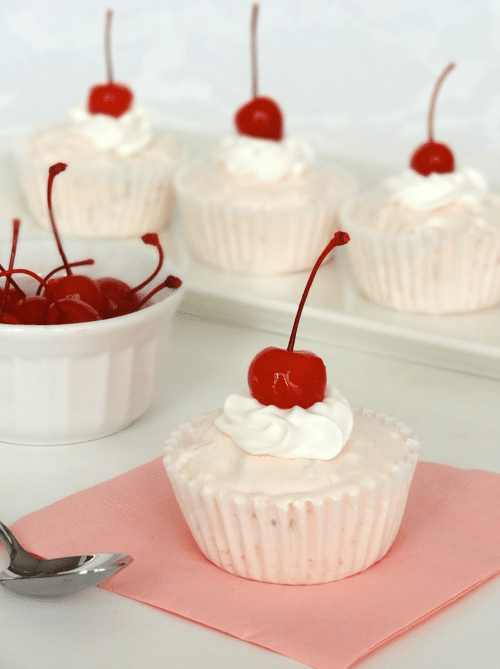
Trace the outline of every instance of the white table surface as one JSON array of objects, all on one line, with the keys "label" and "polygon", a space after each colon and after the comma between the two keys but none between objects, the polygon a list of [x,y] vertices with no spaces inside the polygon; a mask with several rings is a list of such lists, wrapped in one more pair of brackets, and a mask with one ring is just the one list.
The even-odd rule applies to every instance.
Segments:
[{"label": "white table surface", "polygon": [[[179,423],[220,404],[228,393],[244,387],[247,367],[255,352],[268,345],[286,346],[285,336],[179,313],[175,323],[170,348],[167,379],[160,397],[148,413],[127,429],[111,437],[84,444],[52,447],[28,447],[0,444],[0,518],[8,524],[26,514],[71,493],[100,482],[157,457],[169,432]],[[196,624],[97,588],[58,600],[36,600],[19,597],[2,588],[0,592],[0,668],[5,669],[41,669],[59,667],[86,669],[90,666],[126,669],[146,666],[150,669],[217,669],[235,667],[243,669],[289,669],[304,666],[284,657]],[[422,459],[469,468],[479,468],[500,472],[500,381],[317,342],[313,350],[324,359],[330,379],[352,402],[397,416],[416,430],[423,443]],[[500,636],[498,632],[498,612],[500,608],[500,578],[495,578],[432,618],[357,663],[358,669],[498,669],[500,662]],[[298,347],[312,347],[298,337]]]},{"label": "white table surface", "polygon": [[[332,300],[331,282],[339,275],[333,266],[320,269],[300,326],[296,348],[308,348],[324,358],[330,381],[354,403],[396,416],[415,430],[423,442],[422,459],[463,467],[500,471],[500,307],[479,314],[457,318],[420,322],[359,300],[348,279],[341,284],[345,300]],[[228,393],[244,389],[248,365],[255,353],[268,345],[286,346],[295,308],[306,279],[305,273],[266,280],[227,276],[188,260],[175,232],[164,236],[167,252],[187,271],[187,294],[173,328],[166,382],[159,398],[145,415],[122,433],[86,444],[50,447],[18,446],[0,443],[0,518],[7,524],[64,496],[106,480],[161,455],[165,438],[179,423],[220,405]],[[90,667],[168,669],[293,669],[304,665],[191,622],[97,588],[55,601],[22,598],[0,587],[0,669],[86,669]],[[500,578],[496,578],[356,664],[358,669],[500,669],[500,639],[497,614],[500,609]],[[5,155],[0,158],[0,239],[10,239],[10,220],[18,215],[23,219],[21,238],[46,235],[32,224]],[[368,168],[359,177],[365,186],[381,177]],[[6,562],[6,555],[0,551],[0,569]]]}]

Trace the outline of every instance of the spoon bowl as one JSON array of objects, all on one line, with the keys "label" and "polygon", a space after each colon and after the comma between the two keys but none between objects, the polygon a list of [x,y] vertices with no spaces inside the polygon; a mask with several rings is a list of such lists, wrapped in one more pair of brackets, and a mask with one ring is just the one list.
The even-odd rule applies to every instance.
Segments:
[{"label": "spoon bowl", "polygon": [[99,584],[112,576],[132,562],[132,556],[116,553],[104,553],[49,559],[44,559],[36,557],[23,548],[7,526],[0,522],[0,541],[6,549],[10,557],[10,564],[0,574],[0,584],[19,595],[35,597],[41,596],[46,597],[59,596],[74,593]]}]

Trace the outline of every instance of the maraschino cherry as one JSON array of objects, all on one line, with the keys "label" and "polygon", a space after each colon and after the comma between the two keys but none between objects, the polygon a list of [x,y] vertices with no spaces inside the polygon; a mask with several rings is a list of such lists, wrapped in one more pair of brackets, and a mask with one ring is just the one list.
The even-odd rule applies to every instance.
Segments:
[{"label": "maraschino cherry", "polygon": [[338,231],[319,257],[312,270],[300,301],[287,348],[268,347],[259,352],[251,362],[248,373],[248,381],[251,395],[263,405],[274,405],[282,409],[289,409],[295,406],[299,406],[305,409],[324,399],[327,379],[326,368],[320,357],[309,351],[295,351],[294,347],[297,329],[304,305],[312,283],[321,264],[328,254],[337,246],[346,244],[349,240],[349,236],[346,232]]},{"label": "maraschino cherry", "polygon": [[[105,297],[105,303],[103,312],[106,318],[115,317],[137,311],[146,302],[151,298],[152,294],[141,300],[138,295],[138,292],[152,281],[160,271],[163,265],[164,259],[164,253],[158,237],[157,233],[147,233],[140,238],[144,243],[156,247],[158,251],[159,257],[157,266],[151,275],[141,283],[133,288],[124,282],[114,277],[106,277],[97,279],[97,283],[101,289]],[[171,286],[161,286],[164,287],[173,287]]]},{"label": "maraschino cherry", "polygon": [[115,82],[113,78],[113,73],[110,40],[111,42],[111,26],[113,14],[113,10],[107,10],[106,15],[104,47],[106,64],[107,79],[107,83],[94,85],[90,90],[87,103],[87,108],[90,114],[104,114],[118,118],[128,111],[132,105],[133,99],[133,94],[130,88],[123,84]]},{"label": "maraschino cherry", "polygon": [[[104,299],[102,291],[97,282],[86,275],[77,275],[73,274],[70,263],[68,261],[62,245],[55,221],[52,204],[52,193],[54,178],[68,167],[65,163],[58,163],[49,167],[49,175],[47,185],[47,199],[49,216],[53,233],[58,249],[60,255],[63,262],[66,275],[55,279],[50,279],[48,283],[51,289],[51,296],[54,300],[59,302],[63,299],[68,298],[76,299],[90,306],[98,313],[102,310],[104,303]],[[79,314],[82,309],[78,309]]]},{"label": "maraschino cherry", "polygon": [[444,174],[453,172],[455,168],[454,156],[451,150],[445,144],[435,142],[433,132],[435,106],[438,93],[444,80],[451,70],[455,68],[455,63],[450,63],[441,74],[434,87],[431,98],[428,116],[428,141],[418,147],[412,156],[410,164],[411,168],[423,176],[428,176],[432,173]]},{"label": "maraschino cherry", "polygon": [[0,273],[0,278],[6,277],[7,282],[6,286],[9,286],[9,280],[13,285],[12,274],[25,274],[37,280],[46,290],[46,295],[42,296],[38,295],[28,296],[20,288],[21,297],[16,294],[16,299],[12,300],[7,311],[3,311],[5,305],[2,304],[0,316],[0,323],[21,324],[40,324],[45,323],[45,319],[51,302],[49,285],[40,276],[30,270],[24,269],[14,269],[11,262],[8,270],[2,270]]},{"label": "maraschino cherry", "polygon": [[257,34],[257,21],[259,9],[258,3],[254,3],[252,7],[250,35],[251,66],[252,82],[252,99],[236,111],[234,120],[237,131],[241,134],[253,137],[278,141],[282,139],[283,133],[283,115],[277,103],[269,97],[258,95]]}]

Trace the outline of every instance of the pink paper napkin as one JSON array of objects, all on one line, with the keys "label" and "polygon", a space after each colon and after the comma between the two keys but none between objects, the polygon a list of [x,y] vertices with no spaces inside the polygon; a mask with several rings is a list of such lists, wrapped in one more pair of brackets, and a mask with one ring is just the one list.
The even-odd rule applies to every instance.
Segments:
[{"label": "pink paper napkin", "polygon": [[426,462],[418,464],[400,532],[386,557],[366,571],[344,580],[323,585],[289,586],[258,583],[227,574],[207,561],[197,548],[179,510],[160,458],[109,481],[72,495],[16,522],[13,529],[21,542],[31,551],[46,558],[90,552],[125,552],[135,557],[131,565],[100,587],[184,617],[277,652],[317,669],[345,669],[374,649],[449,604],[500,571],[500,475],[484,471],[464,470]]}]

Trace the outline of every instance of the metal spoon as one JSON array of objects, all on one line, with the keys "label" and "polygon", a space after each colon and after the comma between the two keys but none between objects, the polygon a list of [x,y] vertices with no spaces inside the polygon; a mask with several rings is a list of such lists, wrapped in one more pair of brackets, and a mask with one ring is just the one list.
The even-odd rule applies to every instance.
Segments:
[{"label": "metal spoon", "polygon": [[10,563],[8,567],[0,572],[0,583],[17,594],[34,597],[39,596],[58,596],[73,593],[99,584],[112,576],[132,562],[132,556],[115,553],[108,553],[48,559],[37,558],[23,548],[6,525],[0,522],[0,541],[9,553]]}]

